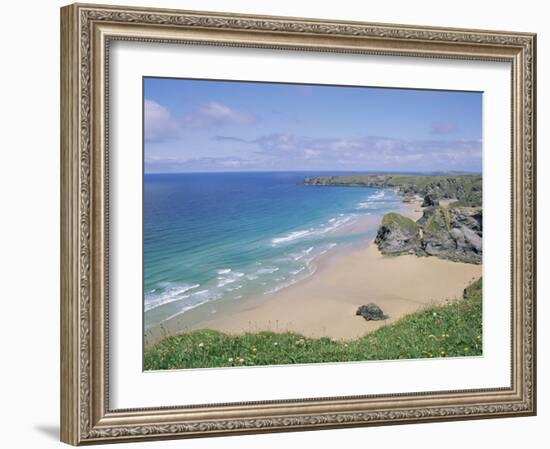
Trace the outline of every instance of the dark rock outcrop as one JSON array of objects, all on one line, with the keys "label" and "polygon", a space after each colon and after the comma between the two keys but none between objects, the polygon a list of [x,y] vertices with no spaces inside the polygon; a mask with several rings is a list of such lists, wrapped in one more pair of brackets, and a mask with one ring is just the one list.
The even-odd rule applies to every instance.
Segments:
[{"label": "dark rock outcrop", "polygon": [[359,306],[356,312],[356,316],[362,316],[366,321],[373,320],[384,320],[388,318],[388,316],[384,314],[380,307],[373,303],[368,304]]},{"label": "dark rock outcrop", "polygon": [[[421,256],[435,256],[450,260],[478,264],[482,263],[482,179],[481,175],[465,174],[450,175],[444,174],[422,175],[390,174],[356,174],[358,175],[326,176],[307,178],[303,182],[308,185],[391,188],[402,196],[404,202],[410,202],[417,196],[423,197],[424,212],[422,217],[415,222],[397,213],[392,213],[385,215],[378,231],[375,242],[382,253],[395,255],[409,253]],[[455,199],[448,207],[439,206],[442,199]]]},{"label": "dark rock outcrop", "polygon": [[430,207],[439,206],[439,200],[437,196],[433,193],[428,193],[424,198],[421,207]]},{"label": "dark rock outcrop", "polygon": [[423,216],[415,223],[411,220],[394,213],[386,214],[379,229],[375,241],[382,254],[396,254],[413,253],[419,256],[435,256],[454,261],[478,264],[482,263],[482,209],[478,207],[429,207],[424,210]]},{"label": "dark rock outcrop", "polygon": [[429,208],[425,210],[423,216],[417,223],[422,229],[422,237],[420,246],[414,251],[419,255],[432,255],[451,260],[479,264],[482,260],[482,209],[469,207],[453,207],[448,209],[444,208]]},{"label": "dark rock outcrop", "polygon": [[396,213],[389,213],[384,216],[381,225],[378,230],[375,242],[383,254],[395,254],[412,253],[417,249],[421,241],[419,228],[413,220]]}]

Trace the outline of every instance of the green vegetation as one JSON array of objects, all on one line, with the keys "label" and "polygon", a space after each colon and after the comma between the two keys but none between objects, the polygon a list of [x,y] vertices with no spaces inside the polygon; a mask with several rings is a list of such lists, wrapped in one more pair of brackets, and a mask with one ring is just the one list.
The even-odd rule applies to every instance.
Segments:
[{"label": "green vegetation", "polygon": [[450,218],[447,210],[443,208],[436,208],[427,220],[427,221],[423,228],[426,235],[432,235],[437,236],[449,231],[450,231]]},{"label": "green vegetation", "polygon": [[482,175],[416,175],[394,174],[366,174],[360,175],[325,176],[306,178],[303,183],[309,185],[364,187],[396,187],[402,195],[422,195],[432,194],[437,198],[456,198],[462,206],[481,206],[482,198]]},{"label": "green vegetation", "polygon": [[264,332],[231,336],[216,331],[204,330],[166,338],[144,354],[144,369],[149,370],[266,365],[377,360],[470,356],[482,355],[482,280],[480,279],[464,290],[464,299],[439,306],[434,306],[404,317],[393,324],[384,326],[361,338],[348,342],[332,340],[328,338],[310,339],[297,334]]},{"label": "green vegetation", "polygon": [[413,234],[417,232],[418,228],[417,224],[411,219],[402,215],[397,213],[392,212],[384,215],[382,222],[382,226],[390,226],[394,224],[398,226],[403,229],[404,229]]}]

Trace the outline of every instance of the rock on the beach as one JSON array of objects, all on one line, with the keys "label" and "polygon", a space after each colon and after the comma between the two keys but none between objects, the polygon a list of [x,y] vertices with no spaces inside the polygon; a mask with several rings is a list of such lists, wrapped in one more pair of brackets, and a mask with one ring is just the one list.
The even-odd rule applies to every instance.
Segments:
[{"label": "rock on the beach", "polygon": [[439,206],[439,201],[438,197],[434,194],[432,193],[428,193],[430,194],[425,195],[421,207],[430,207]]},{"label": "rock on the beach", "polygon": [[356,315],[361,316],[367,321],[372,320],[383,320],[388,318],[383,312],[380,307],[373,303],[368,304],[359,306],[356,312]]},{"label": "rock on the beach", "polygon": [[479,264],[482,260],[482,209],[478,207],[453,207],[448,209],[444,208],[426,208],[423,217],[416,223],[423,228],[421,243],[415,251],[419,255],[433,255],[449,260]]},{"label": "rock on the beach", "polygon": [[404,195],[402,201],[405,203],[411,203],[415,201],[416,200],[416,196],[414,194],[408,193]]},{"label": "rock on the beach", "polygon": [[387,213],[383,218],[382,223],[378,230],[375,242],[380,250],[384,254],[399,254],[411,252],[417,248],[420,243],[420,235],[419,228],[413,220],[396,213]]}]

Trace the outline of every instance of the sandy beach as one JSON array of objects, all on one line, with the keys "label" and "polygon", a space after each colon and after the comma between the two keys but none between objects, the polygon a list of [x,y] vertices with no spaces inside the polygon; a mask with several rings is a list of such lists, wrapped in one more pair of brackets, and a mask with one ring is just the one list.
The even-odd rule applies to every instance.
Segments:
[{"label": "sandy beach", "polygon": [[[465,287],[482,275],[481,265],[453,262],[432,257],[418,257],[413,255],[383,256],[374,243],[370,241],[365,248],[328,255],[319,261],[316,273],[308,278],[270,295],[239,301],[216,301],[199,306],[146,331],[145,336],[145,345],[150,346],[166,336],[199,329],[213,329],[232,334],[269,330],[278,332],[291,331],[311,337],[326,336],[335,339],[354,339],[426,306],[460,298]],[[366,321],[355,313],[358,305],[375,302],[389,318],[383,321]],[[420,200],[405,204],[406,214],[415,221],[422,215]]]}]

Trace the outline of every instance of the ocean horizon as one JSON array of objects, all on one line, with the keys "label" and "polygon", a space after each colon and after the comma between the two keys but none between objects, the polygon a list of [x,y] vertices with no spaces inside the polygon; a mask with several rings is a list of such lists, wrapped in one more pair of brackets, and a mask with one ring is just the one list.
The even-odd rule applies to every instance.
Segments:
[{"label": "ocean horizon", "polygon": [[[224,299],[235,301],[269,295],[310,276],[315,272],[319,258],[329,252],[366,242],[375,237],[378,220],[361,221],[370,225],[354,226],[367,216],[376,217],[403,207],[400,197],[392,189],[309,186],[303,184],[304,178],[326,174],[326,171],[257,171],[253,172],[226,172],[148,173],[144,174],[143,240],[144,274],[143,287],[145,328],[151,327],[204,303]],[[358,172],[330,172],[335,175],[354,174]]]}]

